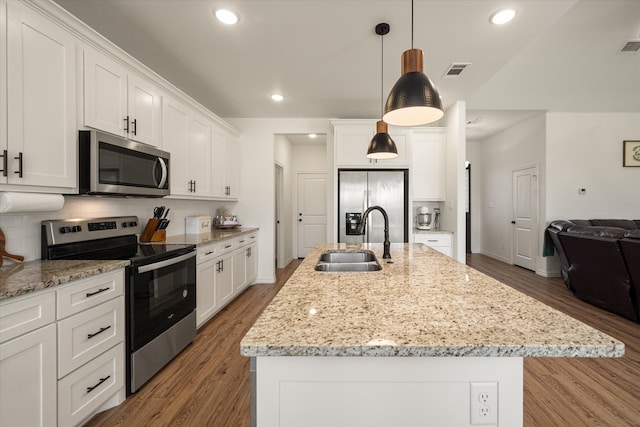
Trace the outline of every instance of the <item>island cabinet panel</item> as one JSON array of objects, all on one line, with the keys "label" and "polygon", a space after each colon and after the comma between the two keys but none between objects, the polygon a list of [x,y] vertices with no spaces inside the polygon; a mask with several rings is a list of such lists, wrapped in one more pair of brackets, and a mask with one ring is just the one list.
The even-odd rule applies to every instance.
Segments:
[{"label": "island cabinet panel", "polygon": [[259,398],[255,410],[257,425],[262,427],[325,426],[405,426],[424,425],[446,427],[471,426],[472,408],[476,408],[471,385],[477,383],[497,383],[498,395],[496,411],[497,423],[482,423],[486,425],[523,426],[523,359],[518,357],[509,358],[433,357],[429,358],[407,357],[257,357],[256,362],[256,394]]}]

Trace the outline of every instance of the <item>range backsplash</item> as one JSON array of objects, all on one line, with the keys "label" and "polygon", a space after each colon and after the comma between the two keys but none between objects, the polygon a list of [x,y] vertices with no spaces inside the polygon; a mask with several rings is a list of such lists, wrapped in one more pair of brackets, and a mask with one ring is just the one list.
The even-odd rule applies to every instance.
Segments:
[{"label": "range backsplash", "polygon": [[[61,210],[53,212],[26,213],[4,214],[0,215],[0,226],[6,237],[6,250],[11,253],[24,256],[26,261],[40,259],[40,221],[49,219],[90,218],[97,217],[127,215],[137,215],[143,227],[147,219],[152,217],[154,206],[165,206],[171,210],[168,216],[171,222],[167,231],[168,235],[184,234],[185,228],[185,217],[191,215],[215,215],[216,210],[221,207],[226,207],[228,211],[233,211],[237,202],[203,201],[185,200],[161,198],[129,198],[65,196],[65,204]],[[12,261],[6,261],[7,265]]]}]

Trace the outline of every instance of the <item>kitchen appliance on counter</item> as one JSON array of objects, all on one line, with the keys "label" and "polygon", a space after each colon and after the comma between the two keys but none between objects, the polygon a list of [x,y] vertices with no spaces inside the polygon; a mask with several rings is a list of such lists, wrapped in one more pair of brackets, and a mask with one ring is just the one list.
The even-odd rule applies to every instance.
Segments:
[{"label": "kitchen appliance on counter", "polygon": [[377,169],[373,170],[357,169],[339,169],[338,174],[338,243],[382,243],[384,239],[384,219],[382,215],[374,213],[368,216],[367,229],[364,235],[360,235],[356,231],[362,219],[362,214],[368,207],[378,205],[388,213],[390,241],[394,243],[408,242],[408,171],[404,169]]},{"label": "kitchen appliance on counter", "polygon": [[170,194],[169,185],[169,166],[170,154],[152,146],[93,130],[80,130],[79,135],[79,195],[105,195],[155,197],[162,197]]},{"label": "kitchen appliance on counter", "polygon": [[432,215],[429,211],[429,207],[420,207],[416,219],[416,228],[420,230],[431,230],[432,226]]},{"label": "kitchen appliance on counter", "polygon": [[123,259],[132,262],[125,270],[126,338],[126,372],[127,394],[135,393],[143,384],[194,340],[196,333],[196,256],[195,245],[175,244],[138,244],[136,234],[140,229],[137,216],[124,216],[91,219],[47,220],[41,222],[42,259],[51,260],[73,259],[92,260]]}]

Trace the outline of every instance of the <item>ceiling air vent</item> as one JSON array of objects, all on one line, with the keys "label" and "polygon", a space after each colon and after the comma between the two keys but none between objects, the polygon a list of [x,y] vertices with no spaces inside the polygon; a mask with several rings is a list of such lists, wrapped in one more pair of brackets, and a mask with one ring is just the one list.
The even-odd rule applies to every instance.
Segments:
[{"label": "ceiling air vent", "polygon": [[459,77],[460,75],[471,63],[452,63],[448,68],[442,77],[442,78],[449,79],[455,79]]},{"label": "ceiling air vent", "polygon": [[624,46],[622,47],[621,52],[636,52],[640,51],[640,39],[637,39],[633,40],[628,40]]}]

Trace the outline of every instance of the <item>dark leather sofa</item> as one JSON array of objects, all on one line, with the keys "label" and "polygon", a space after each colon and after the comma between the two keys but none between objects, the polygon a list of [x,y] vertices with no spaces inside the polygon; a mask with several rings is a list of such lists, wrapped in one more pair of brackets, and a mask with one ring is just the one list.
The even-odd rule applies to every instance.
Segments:
[{"label": "dark leather sofa", "polygon": [[545,238],[557,250],[561,263],[561,275],[567,287],[576,297],[602,308],[613,312],[640,323],[640,220],[600,219],[592,220],[562,220],[554,221],[547,227]]}]

